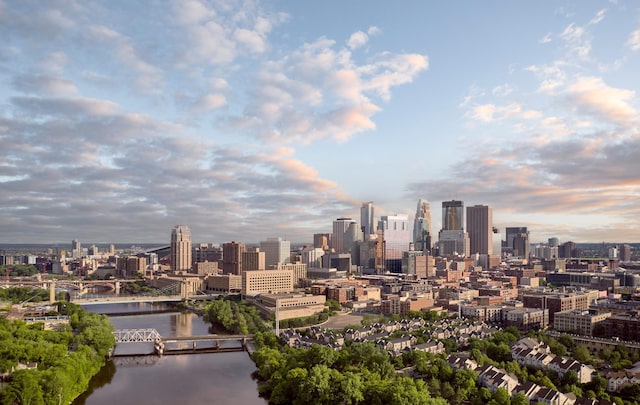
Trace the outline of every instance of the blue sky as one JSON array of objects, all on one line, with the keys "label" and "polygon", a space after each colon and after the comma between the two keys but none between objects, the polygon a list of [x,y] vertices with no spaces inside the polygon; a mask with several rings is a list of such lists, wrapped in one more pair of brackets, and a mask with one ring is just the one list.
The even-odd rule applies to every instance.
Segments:
[{"label": "blue sky", "polygon": [[466,205],[485,204],[493,207],[496,227],[529,226],[533,242],[556,236],[562,241],[640,241],[640,134],[639,129],[640,5],[633,1],[440,2],[296,1],[16,1],[0,1],[0,242],[57,242],[75,239],[96,242],[163,242],[175,224],[189,225],[196,242],[257,241],[279,235],[295,242],[310,241],[313,233],[330,231],[333,219],[343,216],[358,218],[362,201],[374,201],[378,215],[399,213],[413,216],[419,197],[431,201],[434,230],[440,229],[440,202],[460,198]]}]

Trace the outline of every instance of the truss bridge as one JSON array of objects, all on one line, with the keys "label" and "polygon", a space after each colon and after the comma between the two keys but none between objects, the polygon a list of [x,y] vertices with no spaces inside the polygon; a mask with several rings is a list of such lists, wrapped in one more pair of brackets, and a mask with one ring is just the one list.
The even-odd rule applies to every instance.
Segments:
[{"label": "truss bridge", "polygon": [[158,332],[156,329],[120,329],[113,332],[116,339],[116,343],[126,343],[149,342],[158,342],[162,340],[162,336]]},{"label": "truss bridge", "polygon": [[181,337],[162,337],[156,329],[120,329],[113,332],[116,339],[116,343],[153,343],[154,349],[154,354],[164,355],[175,354],[204,353],[238,351],[248,351],[250,354],[253,350],[253,340],[251,335],[208,335]]}]

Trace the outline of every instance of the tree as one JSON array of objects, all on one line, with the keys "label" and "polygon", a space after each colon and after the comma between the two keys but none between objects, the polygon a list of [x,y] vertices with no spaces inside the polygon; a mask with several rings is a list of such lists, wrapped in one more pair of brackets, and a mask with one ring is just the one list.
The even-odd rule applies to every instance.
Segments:
[{"label": "tree", "polygon": [[522,393],[515,393],[511,398],[511,405],[529,405],[529,401],[530,402],[528,397]]},{"label": "tree", "polygon": [[0,393],[0,402],[3,404],[40,405],[44,405],[43,393],[35,373],[30,370],[20,370],[12,373],[12,382],[4,389]]},{"label": "tree", "polygon": [[341,310],[341,306],[339,302],[335,300],[329,299],[327,299],[325,303],[325,307],[326,306],[332,311],[337,311]]},{"label": "tree", "polygon": [[591,358],[589,350],[584,346],[580,345],[575,347],[572,353],[572,357],[576,360],[583,363],[587,363],[591,362]]},{"label": "tree", "polygon": [[511,402],[510,399],[509,393],[503,388],[498,388],[494,394],[492,396],[492,401],[489,403],[494,402],[500,405],[510,405]]}]

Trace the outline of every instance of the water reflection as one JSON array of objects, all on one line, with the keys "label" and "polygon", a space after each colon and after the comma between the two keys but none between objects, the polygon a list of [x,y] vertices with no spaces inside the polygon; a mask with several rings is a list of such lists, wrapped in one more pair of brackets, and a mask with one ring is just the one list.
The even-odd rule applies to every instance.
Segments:
[{"label": "water reflection", "polygon": [[[135,356],[119,357],[109,362],[92,380],[88,391],[74,401],[74,405],[110,405],[114,403],[134,403],[138,405],[155,404],[177,404],[202,405],[206,404],[243,405],[263,405],[267,403],[258,396],[257,385],[250,375],[257,369],[246,352],[197,354],[166,356]],[[109,317],[116,329],[155,328],[163,337],[178,337],[210,334],[210,327],[198,315],[188,312],[175,312],[154,314],[118,316]],[[109,304],[110,309],[99,306],[86,306],[87,310],[104,313],[123,312],[133,312],[134,307],[129,304]],[[149,311],[151,304],[135,303],[135,308],[143,312]],[[120,344],[116,350],[123,350]],[[119,305],[126,307],[112,308]]]}]

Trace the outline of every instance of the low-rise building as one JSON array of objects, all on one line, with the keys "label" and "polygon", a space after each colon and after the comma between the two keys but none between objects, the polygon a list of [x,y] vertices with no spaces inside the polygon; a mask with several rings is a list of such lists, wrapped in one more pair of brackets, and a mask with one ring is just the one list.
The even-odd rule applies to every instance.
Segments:
[{"label": "low-rise building", "polygon": [[569,332],[587,336],[593,336],[596,326],[603,322],[612,315],[610,312],[599,313],[593,310],[570,310],[556,313],[554,321],[554,329],[563,332]]}]

